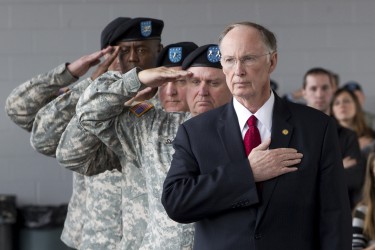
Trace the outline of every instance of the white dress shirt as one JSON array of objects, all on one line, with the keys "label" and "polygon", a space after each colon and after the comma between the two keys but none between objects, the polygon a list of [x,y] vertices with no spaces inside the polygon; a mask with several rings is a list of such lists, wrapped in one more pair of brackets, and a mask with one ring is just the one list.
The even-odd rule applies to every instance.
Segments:
[{"label": "white dress shirt", "polygon": [[251,115],[254,115],[257,119],[257,126],[260,133],[262,143],[265,139],[271,138],[272,120],[273,109],[275,98],[273,93],[271,90],[271,94],[268,100],[264,104],[257,112],[253,114],[250,111],[234,98],[233,97],[233,102],[234,108],[238,118],[239,126],[241,131],[242,137],[243,139],[248,128],[247,121]]}]

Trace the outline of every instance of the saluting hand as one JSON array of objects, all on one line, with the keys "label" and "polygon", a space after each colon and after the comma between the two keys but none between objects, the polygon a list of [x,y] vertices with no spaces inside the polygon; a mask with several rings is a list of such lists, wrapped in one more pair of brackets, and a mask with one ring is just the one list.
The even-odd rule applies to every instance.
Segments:
[{"label": "saluting hand", "polygon": [[188,77],[192,75],[192,73],[184,70],[177,70],[165,67],[157,67],[159,68],[155,68],[139,71],[138,76],[139,80],[145,85],[149,87],[158,87],[169,81],[173,81],[183,77]]},{"label": "saluting hand", "polygon": [[109,51],[113,49],[110,47],[106,47],[108,48],[93,53],[88,55],[83,56],[75,61],[69,64],[67,67],[70,73],[77,78],[82,76],[87,73],[88,70],[92,67],[100,63],[100,58],[105,54],[109,52]]},{"label": "saluting hand", "polygon": [[255,182],[265,181],[273,178],[287,173],[297,171],[298,167],[291,167],[301,162],[302,154],[297,152],[297,150],[292,148],[286,148],[268,149],[271,139],[267,139],[257,147],[252,150],[248,157],[253,174]]},{"label": "saluting hand", "polygon": [[93,81],[101,75],[108,71],[109,68],[114,61],[115,59],[116,61],[119,52],[119,48],[118,46],[116,47],[107,47],[106,49],[102,50],[103,54],[101,55],[103,56],[106,54],[108,54],[108,56],[103,62],[98,65],[93,73],[92,72],[91,78]]}]

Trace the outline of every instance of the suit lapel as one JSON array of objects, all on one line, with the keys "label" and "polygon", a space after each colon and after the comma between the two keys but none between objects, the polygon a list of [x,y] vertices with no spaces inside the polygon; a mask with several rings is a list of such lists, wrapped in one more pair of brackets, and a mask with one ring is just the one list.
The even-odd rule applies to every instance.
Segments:
[{"label": "suit lapel", "polygon": [[[286,105],[285,101],[280,98],[275,94],[275,100],[272,120],[271,143],[269,148],[271,149],[289,147],[289,143],[293,132],[293,127],[288,121],[291,115],[290,111]],[[279,178],[276,177],[263,183],[261,203],[259,207],[257,216],[256,225],[257,227],[261,220],[268,206],[269,202],[276,187]]]},{"label": "suit lapel", "polygon": [[228,153],[230,161],[234,162],[246,157],[241,134],[238,123],[238,119],[233,106],[233,101],[232,101],[225,105],[218,122],[218,134],[223,145]]}]

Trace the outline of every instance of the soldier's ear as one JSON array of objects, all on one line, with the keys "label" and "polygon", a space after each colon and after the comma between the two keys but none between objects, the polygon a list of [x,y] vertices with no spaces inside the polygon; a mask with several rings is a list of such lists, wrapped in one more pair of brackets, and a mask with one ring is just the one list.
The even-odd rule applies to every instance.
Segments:
[{"label": "soldier's ear", "polygon": [[158,52],[160,53],[164,46],[162,46],[164,45],[160,43],[159,46]]}]

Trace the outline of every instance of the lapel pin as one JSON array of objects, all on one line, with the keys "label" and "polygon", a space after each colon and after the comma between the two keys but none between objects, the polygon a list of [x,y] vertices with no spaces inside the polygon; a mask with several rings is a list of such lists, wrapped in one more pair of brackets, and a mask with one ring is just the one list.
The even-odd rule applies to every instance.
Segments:
[{"label": "lapel pin", "polygon": [[283,135],[288,135],[289,131],[287,129],[283,129],[282,132]]}]

